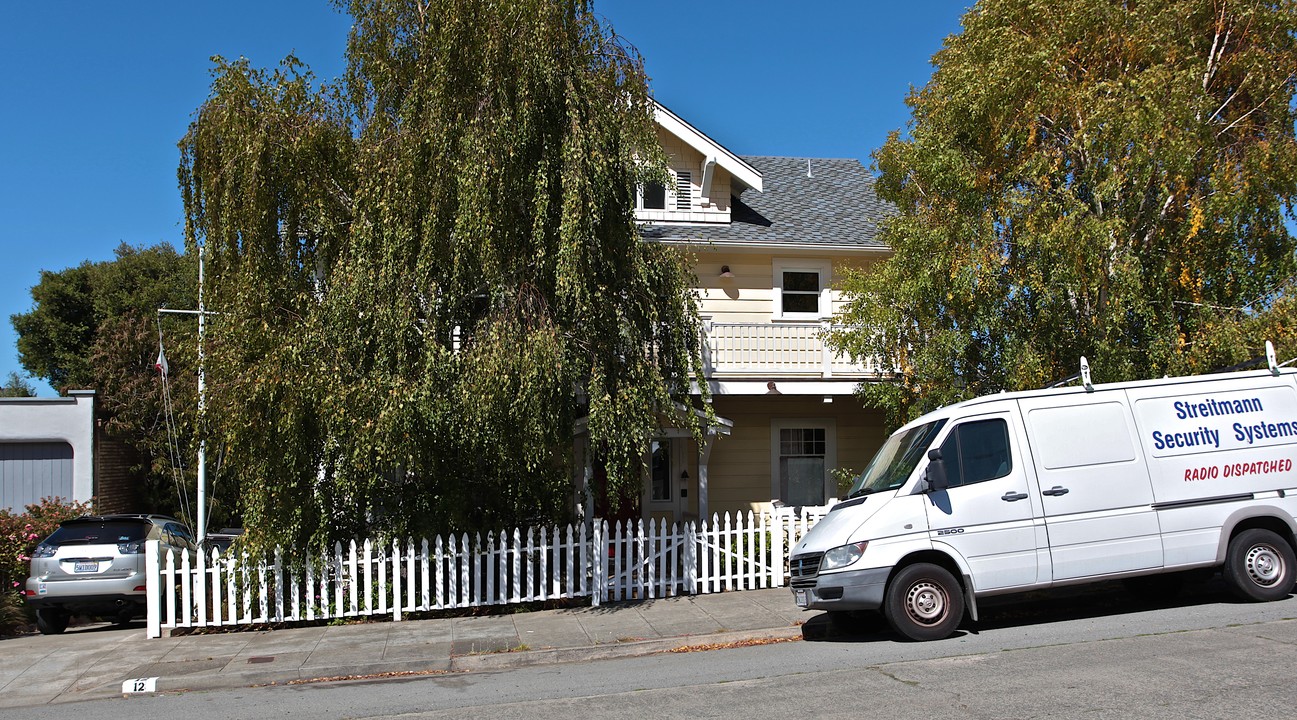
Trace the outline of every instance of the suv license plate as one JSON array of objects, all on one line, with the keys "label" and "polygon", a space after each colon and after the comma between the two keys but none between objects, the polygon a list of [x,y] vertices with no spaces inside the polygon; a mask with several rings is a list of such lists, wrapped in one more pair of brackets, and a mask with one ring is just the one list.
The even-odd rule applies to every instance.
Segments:
[{"label": "suv license plate", "polygon": [[797,606],[804,608],[808,606],[808,598],[806,589],[794,589],[795,602]]},{"label": "suv license plate", "polygon": [[74,567],[74,573],[94,573],[98,572],[99,567],[99,562],[75,562]]}]

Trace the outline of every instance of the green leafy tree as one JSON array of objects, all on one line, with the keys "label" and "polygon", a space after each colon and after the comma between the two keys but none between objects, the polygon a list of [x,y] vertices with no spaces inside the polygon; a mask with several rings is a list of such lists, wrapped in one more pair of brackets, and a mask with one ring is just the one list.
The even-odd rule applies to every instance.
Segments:
[{"label": "green leafy tree", "polygon": [[582,426],[607,470],[611,495],[640,482],[642,443],[662,417],[688,401],[691,381],[701,369],[699,324],[686,265],[673,250],[641,242],[633,217],[636,184],[663,176],[642,60],[594,17],[584,0],[350,2],[353,23],[345,79],[322,86],[292,57],[272,71],[217,59],[212,91],[182,143],[181,176],[190,246],[203,244],[210,260],[211,306],[222,313],[210,326],[210,421],[238,474],[250,542],[315,543],[364,531],[406,532],[493,527],[561,516],[571,503],[573,435]]},{"label": "green leafy tree", "polygon": [[[140,506],[132,510],[184,514],[176,484],[177,477],[188,486],[189,498],[193,498],[194,470],[193,422],[196,416],[196,328],[192,319],[156,319],[158,307],[191,308],[196,304],[197,270],[194,258],[179,254],[170,244],[138,249],[124,244],[116,248],[114,260],[86,263],[59,271],[42,271],[40,282],[32,288],[33,308],[10,317],[17,333],[20,362],[30,374],[46,379],[59,393],[74,389],[95,389],[97,421],[106,437],[125,444],[130,472],[141,491]],[[155,366],[160,330],[165,331],[174,413],[178,430],[175,449],[168,432],[165,396]],[[184,474],[173,473],[173,467],[184,467]]]},{"label": "green leafy tree", "polygon": [[1108,381],[1203,371],[1256,356],[1265,338],[1253,335],[1277,300],[1291,292],[1296,244],[1287,227],[1297,190],[1297,145],[1294,141],[1294,74],[1297,70],[1297,6],[1292,2],[1162,0],[1157,2],[982,0],[963,18],[963,31],[947,39],[929,84],[910,94],[909,138],[894,132],[876,154],[879,194],[898,209],[881,234],[896,254],[878,267],[848,273],[844,285],[851,299],[840,320],[855,329],[834,334],[833,343],[853,354],[889,358],[897,367],[897,382],[865,385],[861,392],[900,422],[932,407],[992,391],[1037,387],[1076,373],[1081,355],[1089,358],[1095,379]]},{"label": "green leafy tree", "polygon": [[34,387],[16,372],[10,372],[4,385],[0,386],[0,397],[34,397],[36,394]]}]

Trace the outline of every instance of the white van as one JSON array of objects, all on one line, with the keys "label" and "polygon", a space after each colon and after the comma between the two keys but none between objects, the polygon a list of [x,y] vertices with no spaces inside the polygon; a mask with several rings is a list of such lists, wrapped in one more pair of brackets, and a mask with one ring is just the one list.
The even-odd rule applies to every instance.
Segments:
[{"label": "white van", "polygon": [[1141,578],[1143,584],[1173,587],[1180,576],[1145,577],[1219,566],[1231,590],[1245,600],[1266,601],[1288,597],[1295,581],[1294,532],[1297,528],[1297,371],[1277,367],[1269,351],[1271,369],[1092,386],[1082,359],[1083,386],[994,395],[960,403],[920,417],[891,435],[847,494],[790,552],[791,587],[799,607],[833,612],[880,609],[896,632],[912,640],[941,639],[953,633],[967,611],[977,621],[977,598],[1103,580]]}]

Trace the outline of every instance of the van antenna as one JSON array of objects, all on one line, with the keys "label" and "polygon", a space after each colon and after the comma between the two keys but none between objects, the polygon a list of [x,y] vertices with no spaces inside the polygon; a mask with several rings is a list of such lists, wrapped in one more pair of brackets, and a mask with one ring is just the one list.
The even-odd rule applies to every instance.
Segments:
[{"label": "van antenna", "polygon": [[1271,341],[1267,340],[1265,342],[1265,354],[1268,367],[1272,375],[1279,375],[1279,366],[1276,358],[1274,346]]},{"label": "van antenna", "polygon": [[1094,390],[1091,380],[1090,369],[1087,359],[1082,355],[1080,362],[1080,374],[1081,380],[1086,392],[1093,392]]}]

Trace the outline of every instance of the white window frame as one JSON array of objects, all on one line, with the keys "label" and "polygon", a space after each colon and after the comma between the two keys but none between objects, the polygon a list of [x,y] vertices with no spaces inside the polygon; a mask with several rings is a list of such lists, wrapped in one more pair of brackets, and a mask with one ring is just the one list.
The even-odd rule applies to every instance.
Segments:
[{"label": "white window frame", "polygon": [[[665,192],[664,208],[645,208],[644,203],[644,185],[639,185],[636,190],[636,218],[643,221],[674,221],[687,220],[691,214],[699,209],[699,202],[695,193],[699,180],[697,171],[689,168],[678,168],[673,166],[669,168],[668,181],[664,188]],[[682,173],[689,174],[687,198],[680,193],[680,177]],[[681,199],[685,201],[686,207],[680,208]]]},{"label": "white window frame", "polygon": [[[773,319],[797,321],[820,320],[830,317],[832,313],[831,300],[832,262],[827,260],[789,259],[776,258],[772,261]],[[819,282],[819,310],[813,313],[803,312],[785,312],[783,306],[784,272],[813,272],[818,274]]]},{"label": "white window frame", "polygon": [[780,460],[781,456],[780,437],[781,431],[787,429],[823,429],[825,433],[825,456],[824,499],[826,504],[836,498],[836,487],[833,477],[833,470],[837,468],[836,441],[836,421],[832,418],[773,418],[770,425],[771,433],[770,458],[771,498],[787,502],[781,496]]},{"label": "white window frame", "polygon": [[636,209],[638,213],[650,212],[651,213],[661,213],[668,212],[672,206],[672,188],[668,186],[663,186],[664,194],[664,208],[646,208],[644,194],[645,186],[641,184],[636,189]]},{"label": "white window frame", "polygon": [[671,445],[669,479],[670,497],[665,500],[654,500],[652,496],[651,477],[651,443],[646,448],[643,456],[645,464],[644,484],[642,494],[642,506],[645,510],[646,519],[651,513],[673,513],[678,520],[687,502],[681,495],[681,489],[687,489],[688,483],[680,477],[681,472],[688,470],[687,442],[692,436],[687,430],[667,429],[651,439],[658,441],[668,440]]},{"label": "white window frame", "polygon": [[[675,502],[677,495],[677,483],[676,478],[679,471],[678,455],[680,454],[680,442],[675,438],[668,436],[651,437],[647,463],[649,474],[646,492],[648,502],[661,509]],[[663,442],[669,443],[669,451],[667,459],[667,498],[653,498],[652,461],[652,444]]]}]

